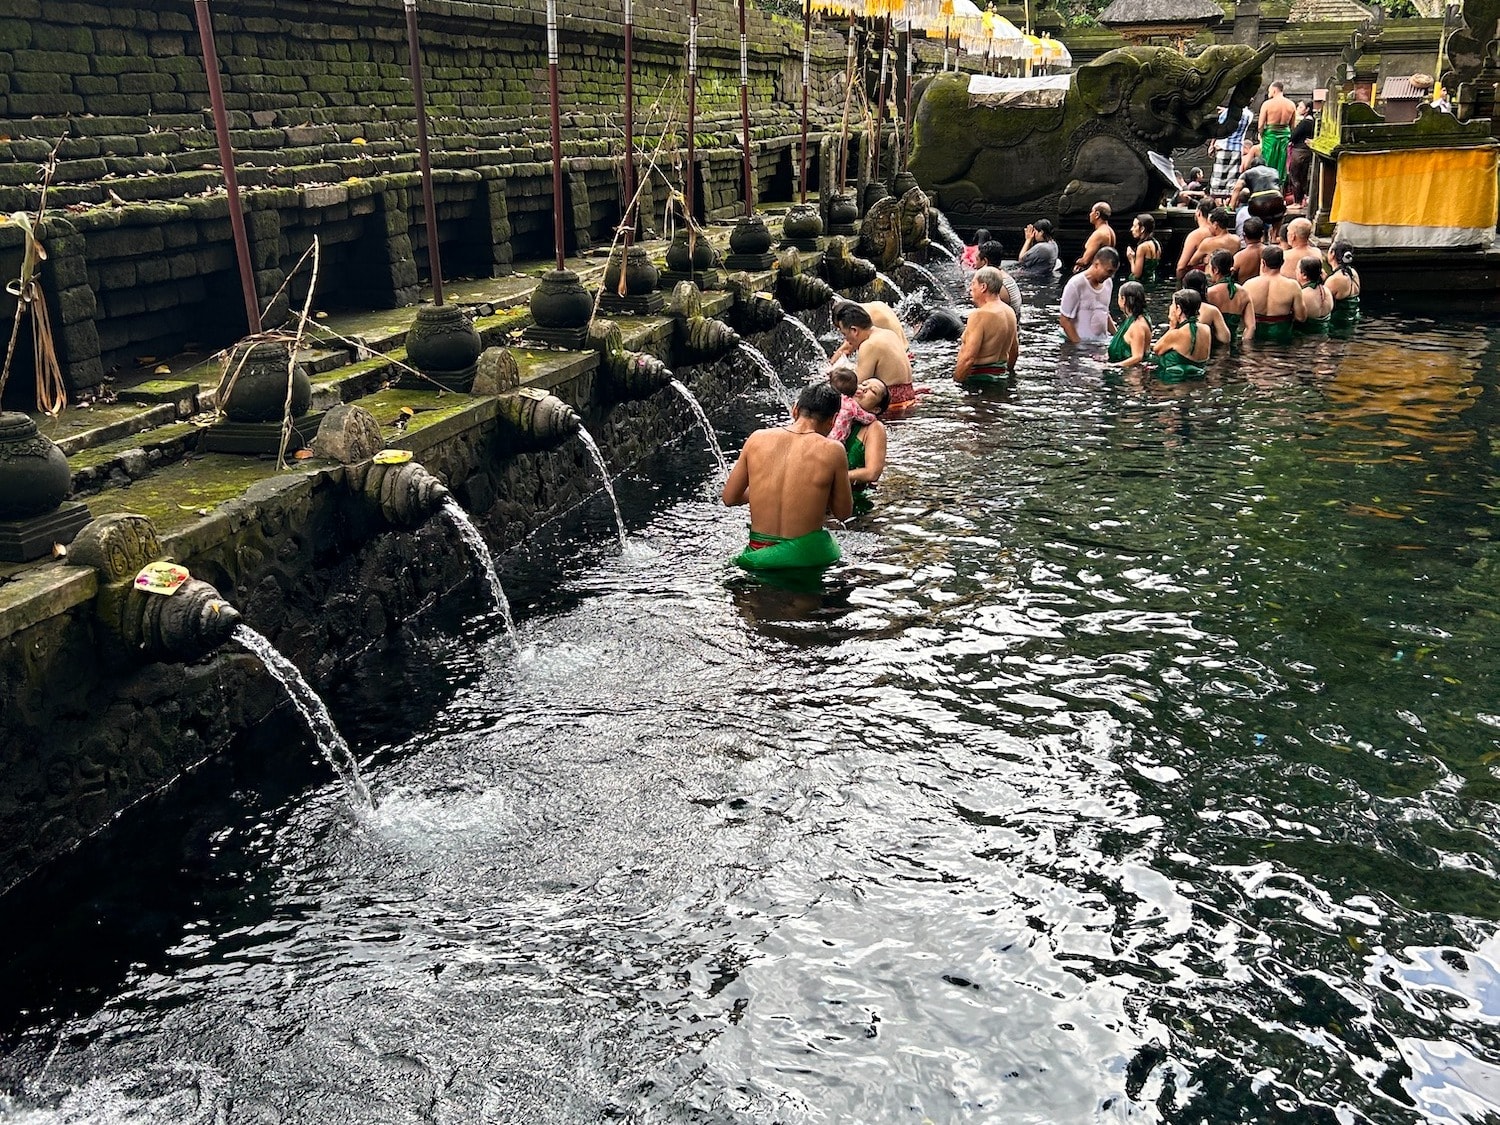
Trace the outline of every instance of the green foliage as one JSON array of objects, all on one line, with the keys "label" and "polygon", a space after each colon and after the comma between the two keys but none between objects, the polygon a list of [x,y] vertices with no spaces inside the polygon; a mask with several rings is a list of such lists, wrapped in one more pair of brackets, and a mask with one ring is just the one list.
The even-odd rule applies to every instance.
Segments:
[{"label": "green foliage", "polygon": [[802,0],[754,0],[755,6],[761,10],[775,16],[793,19],[800,25],[802,19],[803,9]]}]

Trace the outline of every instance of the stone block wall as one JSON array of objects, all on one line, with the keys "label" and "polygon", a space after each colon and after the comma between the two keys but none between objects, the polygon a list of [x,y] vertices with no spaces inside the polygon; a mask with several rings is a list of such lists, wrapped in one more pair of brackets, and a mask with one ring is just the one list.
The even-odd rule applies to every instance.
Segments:
[{"label": "stone block wall", "polygon": [[[44,161],[57,154],[46,205],[68,247],[56,247],[43,273],[66,377],[75,396],[87,394],[138,354],[169,354],[190,341],[213,347],[237,339],[245,323],[192,0],[99,3],[10,0],[0,12],[0,213],[37,208]],[[398,0],[216,0],[213,21],[239,179],[247,195],[256,285],[266,323],[277,324],[306,288],[297,277],[274,308],[267,307],[316,234],[321,242],[320,303],[391,305],[414,302],[428,273],[404,13]],[[507,273],[515,257],[546,258],[553,248],[544,15],[540,5],[422,0],[419,13],[444,271],[454,277]],[[618,221],[624,73],[621,4],[600,0],[560,20],[567,250],[606,243]],[[730,0],[701,0],[697,137],[701,214],[730,216],[743,205],[739,162],[739,45],[736,9]],[[638,143],[676,180],[685,126],[682,86],[687,20],[680,6],[637,6],[634,75]],[[749,79],[760,190],[787,186],[781,154],[799,132],[801,27],[749,12]],[[815,146],[843,108],[844,43],[840,36],[820,30],[815,37],[810,101]],[[20,243],[0,226],[0,276],[15,275]],[[659,225],[666,184],[657,181],[646,195],[648,226]],[[29,353],[20,347],[10,392],[30,386]],[[8,334],[12,305],[0,294],[0,344]]]}]

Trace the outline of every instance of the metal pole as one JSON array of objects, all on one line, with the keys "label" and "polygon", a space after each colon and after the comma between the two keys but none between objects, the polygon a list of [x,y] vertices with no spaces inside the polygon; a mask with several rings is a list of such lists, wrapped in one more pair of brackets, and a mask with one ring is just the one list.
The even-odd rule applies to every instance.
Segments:
[{"label": "metal pole", "polygon": [[697,0],[690,0],[690,22],[687,49],[687,125],[686,164],[683,193],[687,220],[691,220],[694,212],[695,170],[696,87],[698,12]]},{"label": "metal pole", "polygon": [[227,189],[232,234],[235,245],[249,331],[253,335],[262,332],[262,324],[233,152],[230,142],[228,122],[214,40],[208,0],[195,0],[197,24],[201,42],[221,165]]},{"label": "metal pole", "polygon": [[566,268],[564,238],[561,137],[559,101],[559,59],[556,0],[547,0],[546,10],[547,22],[547,44],[549,68],[549,88],[553,174],[554,237],[556,253],[557,268],[560,272]]},{"label": "metal pole", "polygon": [[748,44],[746,28],[746,9],[745,0],[738,0],[740,65],[740,99],[741,105],[745,217],[753,216],[754,204],[749,114],[748,73]]},{"label": "metal pole", "polygon": [[881,146],[886,99],[885,88],[890,56],[890,20],[888,16],[883,23],[881,61],[876,91],[877,105],[873,151],[873,181],[881,182]]},{"label": "metal pole", "polygon": [[624,0],[625,103],[624,108],[625,155],[623,174],[625,211],[622,222],[624,227],[622,243],[627,250],[633,241],[635,222],[634,216],[635,184],[633,126],[633,0]]},{"label": "metal pole", "polygon": [[430,161],[424,88],[418,34],[416,0],[404,0],[409,44],[411,71],[417,122],[422,193],[428,244],[428,252],[434,307],[443,305],[442,274],[439,241]]},{"label": "metal pole", "polygon": [[809,93],[811,0],[804,0],[804,35],[802,67],[801,114],[801,159],[800,182],[800,202],[805,204],[807,200],[808,148],[808,103]]}]

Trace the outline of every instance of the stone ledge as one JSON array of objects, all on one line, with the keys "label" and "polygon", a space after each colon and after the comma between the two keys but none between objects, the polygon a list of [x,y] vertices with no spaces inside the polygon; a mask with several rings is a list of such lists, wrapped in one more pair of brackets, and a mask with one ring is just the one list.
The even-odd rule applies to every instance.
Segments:
[{"label": "stone ledge", "polygon": [[97,573],[93,568],[54,564],[39,566],[31,563],[7,579],[0,579],[0,640],[90,601],[98,591]]}]

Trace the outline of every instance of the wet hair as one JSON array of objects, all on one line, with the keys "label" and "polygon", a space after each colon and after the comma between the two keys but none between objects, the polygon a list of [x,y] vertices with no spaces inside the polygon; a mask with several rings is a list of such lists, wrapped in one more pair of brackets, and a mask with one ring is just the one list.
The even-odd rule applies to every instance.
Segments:
[{"label": "wet hair", "polygon": [[1107,202],[1101,201],[1095,204],[1091,210],[1091,214],[1095,214],[1106,221],[1110,219],[1112,215],[1112,209]]},{"label": "wet hair", "polygon": [[1205,296],[1208,288],[1208,277],[1202,270],[1195,270],[1186,271],[1182,279],[1183,289],[1178,291],[1179,293],[1190,290],[1196,293],[1200,299]]},{"label": "wet hair", "polygon": [[1211,199],[1202,199],[1196,206],[1196,213],[1206,218],[1210,217],[1215,209],[1215,205]]},{"label": "wet hair", "polygon": [[1322,260],[1316,255],[1309,255],[1302,257],[1298,264],[1298,272],[1314,286],[1321,286],[1324,281],[1324,272]]},{"label": "wet hair", "polygon": [[1284,92],[1284,86],[1280,80],[1276,80],[1269,83],[1268,90],[1275,90],[1278,94]]},{"label": "wet hair", "polygon": [[1149,237],[1153,235],[1155,226],[1154,217],[1148,213],[1142,213],[1137,215],[1134,221],[1140,226],[1144,237]]},{"label": "wet hair", "polygon": [[1118,266],[1120,259],[1119,252],[1112,247],[1105,246],[1098,249],[1094,256],[1094,261],[1101,262],[1107,265],[1113,269]]},{"label": "wet hair", "polygon": [[842,395],[827,381],[811,385],[803,389],[796,400],[796,412],[801,417],[809,417],[819,421],[831,421],[837,416],[842,406]]},{"label": "wet hair", "polygon": [[842,328],[867,329],[873,327],[873,322],[868,311],[862,305],[852,301],[844,301],[836,306],[832,318],[835,325]]},{"label": "wet hair", "polygon": [[1268,268],[1278,273],[1284,262],[1284,253],[1280,246],[1274,245],[1266,245],[1261,250],[1262,268]]},{"label": "wet hair", "polygon": [[1033,228],[1036,232],[1044,241],[1052,238],[1054,226],[1050,220],[1044,218],[1038,220],[1032,224]]},{"label": "wet hair", "polygon": [[974,281],[978,283],[991,295],[999,295],[1006,291],[1001,271],[993,266],[985,266],[978,270],[974,277]]},{"label": "wet hair", "polygon": [[853,395],[857,389],[859,383],[858,372],[853,368],[841,363],[831,370],[828,377],[828,382],[843,396]]},{"label": "wet hair", "polygon": [[1202,304],[1202,297],[1196,290],[1184,288],[1174,293],[1172,300],[1186,320],[1196,320]]},{"label": "wet hair", "polygon": [[998,268],[1002,263],[1004,256],[1002,244],[998,240],[989,239],[978,246],[978,258],[983,260],[989,266]]},{"label": "wet hair", "polygon": [[1131,281],[1121,286],[1119,293],[1120,300],[1125,311],[1132,316],[1140,316],[1145,314],[1146,308],[1146,291],[1144,285],[1139,282]]},{"label": "wet hair", "polygon": [[1192,180],[1202,180],[1204,174],[1201,168],[1193,167],[1190,172],[1189,179]]},{"label": "wet hair", "polygon": [[1215,209],[1209,216],[1209,221],[1226,232],[1234,229],[1234,215],[1228,210],[1221,207]]},{"label": "wet hair", "polygon": [[884,414],[889,406],[891,394],[889,386],[882,380],[872,377],[873,381],[879,382],[882,388],[881,394],[872,413],[878,416]]},{"label": "wet hair", "polygon": [[972,246],[982,247],[984,243],[990,240],[991,236],[988,228],[978,228],[974,233]]},{"label": "wet hair", "polygon": [[1210,255],[1209,262],[1211,270],[1218,276],[1222,278],[1232,278],[1234,255],[1226,250],[1217,250]]},{"label": "wet hair", "polygon": [[1255,216],[1251,216],[1246,219],[1242,229],[1245,242],[1253,242],[1261,240],[1265,236],[1266,226],[1264,220]]},{"label": "wet hair", "polygon": [[1346,270],[1352,267],[1354,260],[1354,247],[1347,241],[1340,240],[1332,243],[1329,252],[1329,257],[1337,270]]}]

